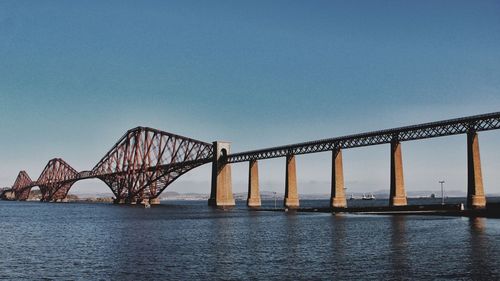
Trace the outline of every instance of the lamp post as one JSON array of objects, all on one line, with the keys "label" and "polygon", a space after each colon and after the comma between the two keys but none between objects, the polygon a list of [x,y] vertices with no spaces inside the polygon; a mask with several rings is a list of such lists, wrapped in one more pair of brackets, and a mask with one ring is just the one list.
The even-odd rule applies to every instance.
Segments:
[{"label": "lamp post", "polygon": [[442,200],[441,204],[444,205],[444,188],[443,186],[445,182],[444,180],[438,182],[441,184],[441,196]]}]

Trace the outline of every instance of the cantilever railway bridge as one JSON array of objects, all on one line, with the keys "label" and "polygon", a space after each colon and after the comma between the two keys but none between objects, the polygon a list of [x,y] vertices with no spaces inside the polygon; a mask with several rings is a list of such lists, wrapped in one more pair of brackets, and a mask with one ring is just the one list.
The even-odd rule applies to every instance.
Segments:
[{"label": "cantilever railway bridge", "polygon": [[385,144],[391,144],[391,205],[406,205],[406,195],[404,188],[401,147],[400,142],[462,134],[467,134],[468,154],[468,204],[472,207],[481,207],[485,204],[477,132],[500,129],[500,112],[485,114],[384,130],[250,151],[231,154],[229,143],[219,142],[208,143],[146,127],[137,127],[126,132],[111,149],[91,170],[78,172],[62,159],[58,158],[50,160],[37,180],[33,181],[24,170],[20,172],[11,189],[17,200],[26,200],[32,187],[38,186],[42,194],[42,201],[59,201],[64,199],[73,184],[77,181],[89,178],[97,178],[105,182],[113,192],[117,203],[134,203],[144,200],[154,200],[176,179],[190,170],[207,163],[212,163],[212,188],[209,203],[216,206],[229,206],[234,205],[231,180],[231,163],[249,162],[249,182],[248,205],[252,207],[260,206],[257,160],[286,157],[285,207],[299,207],[295,171],[295,155],[329,151],[332,151],[332,207],[346,207],[343,187],[342,150],[357,147]]},{"label": "cantilever railway bridge", "polygon": [[38,186],[42,194],[42,201],[56,201],[63,200],[74,183],[82,179],[97,178],[103,181],[109,186],[118,202],[126,202],[131,203],[143,198],[152,199],[157,198],[168,185],[180,176],[193,168],[211,161],[213,152],[212,144],[206,143],[177,135],[145,127],[137,127],[126,132],[103,158],[89,171],[78,172],[62,159],[56,158],[49,161],[36,181],[31,180],[25,171],[20,172],[12,187],[17,200],[26,200],[32,187]]}]

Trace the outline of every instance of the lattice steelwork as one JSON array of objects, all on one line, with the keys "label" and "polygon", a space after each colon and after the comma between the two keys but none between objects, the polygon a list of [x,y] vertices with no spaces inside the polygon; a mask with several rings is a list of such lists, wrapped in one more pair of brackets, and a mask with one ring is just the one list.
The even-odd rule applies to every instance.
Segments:
[{"label": "lattice steelwork", "polygon": [[122,199],[129,202],[133,202],[138,199],[156,198],[166,187],[181,175],[194,168],[205,163],[212,161],[213,149],[211,144],[157,130],[150,128],[138,127],[127,132],[92,170],[91,173],[105,182],[111,189],[118,200]]},{"label": "lattice steelwork", "polygon": [[137,199],[146,199],[155,198],[171,183],[180,176],[193,168],[211,161],[213,157],[213,149],[211,144],[150,128],[138,127],[127,132],[91,171],[83,171],[79,173],[63,160],[59,158],[51,159],[36,182],[32,181],[25,171],[21,171],[12,188],[15,193],[17,200],[26,200],[32,187],[39,186],[42,194],[42,201],[55,201],[64,199],[72,185],[79,180],[89,178],[98,178],[104,181],[111,189],[118,200],[124,199],[131,202]]},{"label": "lattice steelwork", "polygon": [[54,201],[61,200],[65,198],[69,190],[76,180],[77,180],[78,172],[63,160],[59,158],[54,158],[48,162],[41,174],[36,183],[40,188],[42,195],[42,201]]},{"label": "lattice steelwork", "polygon": [[227,160],[228,163],[233,163],[254,160],[282,157],[289,155],[294,155],[328,151],[338,148],[344,149],[389,143],[395,140],[402,141],[406,141],[437,137],[462,134],[472,131],[485,131],[489,130],[500,129],[500,112],[486,114],[422,124],[359,134],[295,144],[264,149],[238,153],[228,155]]},{"label": "lattice steelwork", "polygon": [[23,201],[28,199],[29,195],[33,182],[29,176],[26,172],[27,171],[20,171],[12,187],[12,191],[13,191],[17,200],[21,200]]}]

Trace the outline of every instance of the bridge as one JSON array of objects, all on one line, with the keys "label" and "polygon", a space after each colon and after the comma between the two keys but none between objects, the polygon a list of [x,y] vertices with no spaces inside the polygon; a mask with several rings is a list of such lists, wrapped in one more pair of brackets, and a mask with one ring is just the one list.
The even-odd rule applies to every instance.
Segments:
[{"label": "bridge", "polygon": [[500,129],[500,112],[491,113],[397,128],[275,147],[231,154],[230,143],[217,141],[211,144],[150,128],[138,127],[127,132],[95,166],[92,170],[78,172],[60,158],[51,159],[37,180],[33,182],[25,171],[21,171],[11,189],[14,193],[17,200],[26,200],[32,187],[38,186],[42,194],[42,201],[60,201],[64,199],[73,184],[77,181],[89,178],[97,178],[105,182],[113,192],[116,203],[135,203],[148,201],[153,204],[159,203],[158,197],[172,182],[185,173],[203,164],[212,163],[212,179],[209,205],[220,207],[230,207],[235,205],[232,190],[231,164],[245,162],[249,162],[248,196],[247,205],[253,208],[260,207],[261,203],[258,174],[258,161],[273,158],[284,157],[286,165],[284,207],[289,208],[299,208],[299,200],[296,175],[296,155],[324,152],[332,153],[331,195],[330,204],[332,208],[345,208],[347,204],[344,189],[342,150],[375,145],[390,144],[391,168],[389,206],[403,206],[408,205],[404,182],[402,154],[402,142],[463,134],[467,136],[467,163],[468,171],[467,206],[471,209],[480,209],[486,207],[486,199],[483,185],[479,147],[478,132]]},{"label": "bridge", "polygon": [[114,194],[116,203],[129,203],[134,204],[148,199],[152,203],[159,203],[158,197],[164,189],[179,177],[190,170],[201,165],[212,161],[213,148],[211,144],[146,127],[137,127],[126,132],[101,160],[89,171],[78,172],[61,158],[55,158],[49,161],[36,181],[33,181],[24,170],[19,173],[12,187],[16,200],[27,200],[32,187],[38,186],[42,195],[41,201],[60,201],[64,200],[73,184],[82,179],[97,178],[106,183]]}]

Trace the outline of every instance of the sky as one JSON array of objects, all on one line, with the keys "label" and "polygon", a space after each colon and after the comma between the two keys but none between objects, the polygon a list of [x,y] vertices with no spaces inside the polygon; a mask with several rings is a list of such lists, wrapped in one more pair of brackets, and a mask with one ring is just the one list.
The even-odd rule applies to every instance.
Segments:
[{"label": "sky", "polygon": [[[36,180],[50,158],[61,157],[79,171],[91,169],[126,130],[140,125],[147,126],[209,142],[216,140],[229,140],[235,152],[484,113],[500,111],[500,1],[490,1],[132,1],[34,1],[0,0],[0,186],[11,186],[19,171],[24,170]],[[403,156],[406,187],[408,191],[439,190],[438,181],[444,179],[448,190],[466,191],[466,136],[452,137],[403,143]],[[344,169],[347,192],[389,190],[389,145],[344,150]],[[331,174],[331,154],[321,153],[297,157],[299,193],[328,193]],[[491,131],[479,135],[486,193],[500,193],[500,132]],[[284,159],[274,159],[259,162],[261,190],[284,192]],[[172,191],[209,193],[210,167],[206,165],[187,173],[167,189]],[[248,163],[233,164],[233,192],[245,192],[248,178]],[[109,188],[97,180],[75,183],[73,192],[106,192]]]}]

